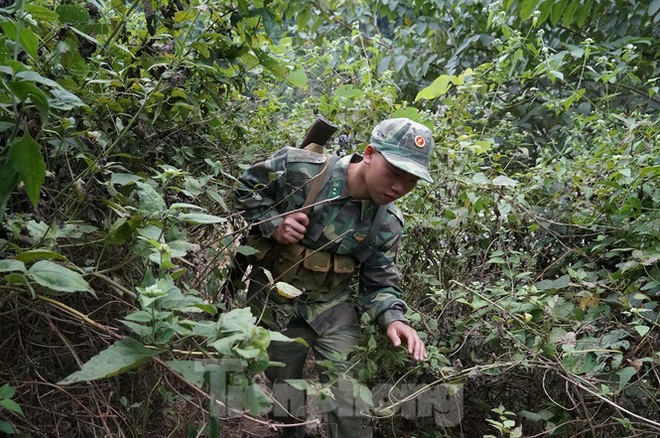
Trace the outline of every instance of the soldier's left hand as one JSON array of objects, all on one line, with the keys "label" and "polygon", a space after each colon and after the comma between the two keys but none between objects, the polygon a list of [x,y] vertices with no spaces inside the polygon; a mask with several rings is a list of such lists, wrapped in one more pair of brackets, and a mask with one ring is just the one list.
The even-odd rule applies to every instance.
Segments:
[{"label": "soldier's left hand", "polygon": [[403,340],[406,344],[408,353],[412,356],[414,360],[419,361],[424,360],[427,356],[426,349],[424,343],[415,330],[403,322],[401,321],[394,321],[387,327],[386,334],[392,344],[396,347],[400,346]]}]

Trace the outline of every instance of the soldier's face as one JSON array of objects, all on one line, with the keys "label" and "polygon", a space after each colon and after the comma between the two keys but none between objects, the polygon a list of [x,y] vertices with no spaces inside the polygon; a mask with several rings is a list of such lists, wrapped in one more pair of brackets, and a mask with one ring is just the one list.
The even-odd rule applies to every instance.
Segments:
[{"label": "soldier's face", "polygon": [[365,182],[371,198],[378,204],[383,205],[394,201],[400,198],[412,190],[420,178],[400,170],[388,163],[381,153],[373,150],[373,152],[365,150],[365,154],[364,159],[368,161],[369,168],[365,178]]}]

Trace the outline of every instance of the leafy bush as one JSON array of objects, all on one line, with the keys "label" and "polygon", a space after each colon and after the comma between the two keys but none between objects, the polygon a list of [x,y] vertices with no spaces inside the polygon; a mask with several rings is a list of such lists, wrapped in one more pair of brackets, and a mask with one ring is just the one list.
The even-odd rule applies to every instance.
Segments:
[{"label": "leafy bush", "polygon": [[[349,154],[367,143],[370,127],[387,116],[408,116],[435,128],[437,148],[432,163],[435,183],[421,186],[401,203],[408,224],[400,261],[413,324],[426,336],[430,360],[414,366],[365,321],[366,342],[361,351],[363,385],[419,385],[431,388],[448,383],[463,385],[465,416],[459,428],[438,428],[431,417],[389,421],[402,404],[374,406],[374,423],[381,435],[458,436],[580,436],[657,435],[659,254],[660,198],[657,39],[658,2],[541,1],[467,2],[197,2],[56,2],[38,0],[2,3],[0,11],[0,254],[0,303],[4,317],[0,374],[8,382],[0,391],[0,430],[38,434],[42,426],[73,437],[101,433],[130,435],[220,433],[219,417],[240,415],[256,424],[269,401],[265,390],[254,382],[269,362],[264,349],[277,334],[260,328],[249,314],[218,294],[245,223],[229,208],[234,178],[242,167],[284,145],[296,145],[317,112],[341,126],[332,150]],[[72,412],[64,425],[60,405]]]}]

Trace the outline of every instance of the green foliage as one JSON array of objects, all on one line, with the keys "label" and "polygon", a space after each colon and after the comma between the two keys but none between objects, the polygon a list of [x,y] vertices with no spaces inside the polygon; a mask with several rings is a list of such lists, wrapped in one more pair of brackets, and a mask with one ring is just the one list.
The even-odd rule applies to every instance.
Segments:
[{"label": "green foliage", "polygon": [[[21,407],[12,399],[16,393],[16,388],[5,383],[0,389],[0,408],[2,408],[18,415],[24,418],[24,413]],[[0,418],[0,432],[8,435],[15,434],[16,430],[12,422]]]},{"label": "green foliage", "polygon": [[126,338],[114,344],[91,359],[86,363],[80,371],[75,372],[58,383],[63,385],[106,378],[128,371],[140,365],[150,358],[160,353],[158,350],[151,350],[144,347],[141,343],[130,338]]},{"label": "green foliage", "polygon": [[[66,393],[82,399],[90,394],[118,394],[81,404],[99,409],[62,435],[90,436],[102,428],[125,435],[188,433],[221,433],[218,419],[244,412],[258,415],[270,401],[254,378],[268,365],[267,345],[279,335],[264,330],[245,309],[233,309],[230,298],[217,296],[244,224],[229,208],[234,179],[242,167],[284,145],[297,145],[317,112],[341,126],[331,150],[350,154],[368,142],[370,128],[386,116],[407,116],[434,128],[437,147],[432,165],[435,184],[422,185],[401,204],[408,226],[399,259],[412,321],[428,342],[429,360],[413,368],[404,352],[395,349],[366,321],[367,340],[360,354],[363,384],[463,384],[465,396],[464,436],[575,436],[588,429],[593,436],[652,436],[657,433],[658,335],[660,173],[657,64],[659,2],[578,0],[361,2],[241,1],[93,2],[5,1],[0,14],[0,302],[4,319],[2,376],[10,383],[0,388],[0,405],[13,416],[0,421],[0,431],[32,431],[12,399],[19,400],[31,421],[43,419],[32,406],[60,405],[49,382],[67,383]],[[457,436],[456,430],[439,430],[430,418],[400,424],[383,418],[374,422],[381,435]],[[327,388],[314,382],[297,382],[315,394],[327,396]],[[209,401],[199,390],[215,401],[208,417],[196,407]],[[391,404],[373,406],[378,417],[395,412]],[[109,412],[118,412],[119,423],[98,423]],[[354,391],[368,399],[363,385],[356,381]],[[44,428],[62,424],[54,416]]]}]

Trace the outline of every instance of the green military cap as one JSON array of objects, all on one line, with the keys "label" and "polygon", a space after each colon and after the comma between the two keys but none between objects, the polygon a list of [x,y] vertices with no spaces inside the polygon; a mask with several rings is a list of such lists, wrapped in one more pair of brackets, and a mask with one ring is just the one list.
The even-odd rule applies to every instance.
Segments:
[{"label": "green military cap", "polygon": [[393,118],[381,122],[373,129],[370,144],[375,147],[377,151],[381,153],[390,164],[397,168],[420,178],[428,182],[433,182],[429,172],[429,165],[430,157],[434,144],[432,133],[426,126],[406,118]]}]

